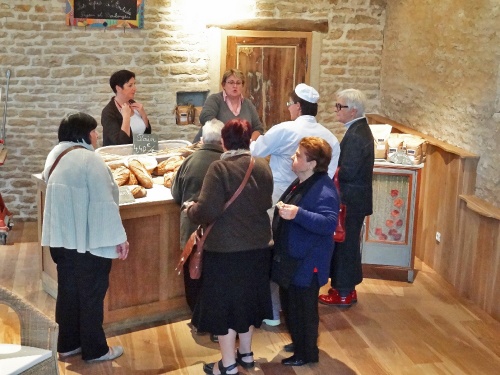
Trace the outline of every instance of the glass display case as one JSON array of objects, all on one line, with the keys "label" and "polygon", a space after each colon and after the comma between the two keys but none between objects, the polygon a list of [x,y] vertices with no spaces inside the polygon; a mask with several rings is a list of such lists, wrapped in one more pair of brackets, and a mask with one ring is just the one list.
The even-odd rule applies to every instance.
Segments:
[{"label": "glass display case", "polygon": [[374,168],[373,183],[373,214],[366,218],[362,234],[362,263],[401,269],[408,272],[408,281],[412,283],[414,275],[414,255],[413,242],[414,226],[416,222],[416,209],[418,186],[418,177],[421,166],[399,166],[389,163],[376,163]]}]

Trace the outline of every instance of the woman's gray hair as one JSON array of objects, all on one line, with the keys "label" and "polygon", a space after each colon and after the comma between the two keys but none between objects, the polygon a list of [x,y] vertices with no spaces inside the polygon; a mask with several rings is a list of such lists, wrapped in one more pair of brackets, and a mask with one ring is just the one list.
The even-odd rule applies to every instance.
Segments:
[{"label": "woman's gray hair", "polygon": [[349,108],[353,108],[357,110],[357,117],[363,117],[365,114],[365,109],[367,100],[365,95],[360,91],[356,89],[347,89],[336,92],[337,99],[340,98],[344,99],[345,103]]},{"label": "woman's gray hair", "polygon": [[202,129],[202,137],[203,143],[208,144],[221,144],[221,131],[224,125],[222,121],[214,118],[214,119],[207,121],[204,125]]}]

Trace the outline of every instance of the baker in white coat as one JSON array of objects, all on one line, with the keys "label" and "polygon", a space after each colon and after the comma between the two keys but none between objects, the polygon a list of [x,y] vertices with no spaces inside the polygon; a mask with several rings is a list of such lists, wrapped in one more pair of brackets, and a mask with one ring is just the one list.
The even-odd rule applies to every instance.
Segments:
[{"label": "baker in white coat", "polygon": [[332,159],[328,169],[329,176],[333,178],[337,166],[340,153],[340,146],[338,140],[332,132],[316,121],[318,107],[319,93],[312,87],[302,83],[297,85],[294,91],[290,93],[287,105],[292,120],[272,126],[265,134],[260,136],[249,146],[253,156],[262,157],[270,156],[270,164],[273,174],[274,189],[273,194],[273,204],[277,203],[278,199],[290,184],[295,180],[296,176],[292,170],[292,157],[296,150],[301,139],[305,137],[314,136],[322,138],[328,142],[332,148]]},{"label": "baker in white coat", "polygon": [[[316,121],[318,107],[319,93],[311,86],[301,83],[290,93],[287,105],[292,120],[283,122],[274,126],[250,144],[251,155],[258,157],[266,157],[270,155],[270,165],[273,175],[273,206],[277,203],[283,193],[296,178],[295,174],[292,170],[292,157],[295,153],[302,138],[312,136],[320,137],[329,143],[332,148],[332,157],[328,169],[328,174],[332,179],[336,170],[340,153],[340,145],[338,140],[332,132]],[[267,325],[280,325],[280,317],[279,312],[281,307],[279,301],[279,293],[277,284],[271,282],[271,291],[273,302],[273,320],[263,320]],[[274,212],[274,206],[269,212],[271,219]]]}]

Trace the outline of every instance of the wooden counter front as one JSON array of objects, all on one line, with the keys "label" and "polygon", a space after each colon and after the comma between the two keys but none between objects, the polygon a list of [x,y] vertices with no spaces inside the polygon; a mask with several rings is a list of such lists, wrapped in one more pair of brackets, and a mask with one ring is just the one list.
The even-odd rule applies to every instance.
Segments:
[{"label": "wooden counter front", "polygon": [[[114,259],[110,276],[110,285],[104,303],[104,324],[106,329],[128,328],[147,323],[188,316],[189,312],[184,296],[183,277],[175,272],[180,253],[179,244],[179,208],[173,200],[169,189],[158,184],[147,190],[147,196],[132,203],[120,204],[120,213],[130,246],[129,256],[125,261]],[[42,262],[41,276],[44,290],[55,298],[57,294],[57,272],[48,247],[40,247]],[[32,175],[37,184],[38,224],[39,244],[41,239],[42,220],[46,186],[39,175]]]}]

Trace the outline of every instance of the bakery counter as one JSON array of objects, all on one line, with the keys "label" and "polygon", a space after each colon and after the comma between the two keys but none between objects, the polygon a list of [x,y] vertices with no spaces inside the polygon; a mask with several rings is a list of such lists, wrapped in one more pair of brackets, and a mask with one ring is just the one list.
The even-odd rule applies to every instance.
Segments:
[{"label": "bakery counter", "polygon": [[[124,261],[114,259],[110,277],[110,286],[104,302],[104,325],[107,330],[136,327],[146,323],[173,319],[189,315],[189,311],[184,296],[183,278],[174,271],[180,255],[179,242],[179,207],[173,200],[169,189],[155,183],[152,189],[147,189],[147,196],[128,203],[120,203],[120,213],[130,246],[129,257]],[[40,246],[41,262],[41,274],[43,289],[55,298],[57,294],[57,270],[51,258],[49,248]],[[39,243],[40,243],[46,185],[39,174],[32,176],[37,186],[38,224]]]}]

